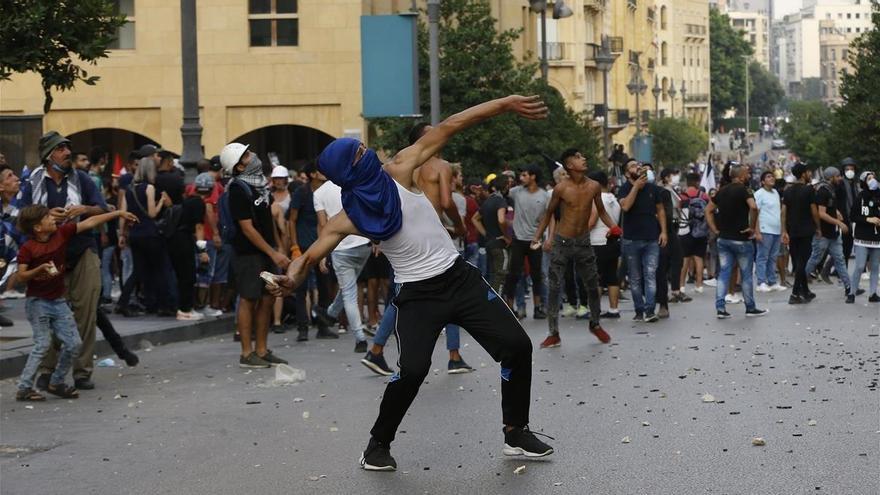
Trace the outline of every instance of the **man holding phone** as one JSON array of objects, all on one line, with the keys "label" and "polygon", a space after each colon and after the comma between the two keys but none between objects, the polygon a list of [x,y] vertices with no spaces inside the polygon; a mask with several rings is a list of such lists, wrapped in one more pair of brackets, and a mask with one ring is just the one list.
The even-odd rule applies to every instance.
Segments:
[{"label": "man holding phone", "polygon": [[650,167],[645,167],[635,160],[628,160],[625,171],[628,182],[621,187],[619,194],[623,218],[623,232],[622,251],[627,263],[630,286],[636,314],[633,321],[656,322],[659,318],[655,312],[657,285],[655,274],[658,268],[660,247],[665,247],[667,243],[667,229],[665,211],[659,188],[654,185],[654,174]]}]

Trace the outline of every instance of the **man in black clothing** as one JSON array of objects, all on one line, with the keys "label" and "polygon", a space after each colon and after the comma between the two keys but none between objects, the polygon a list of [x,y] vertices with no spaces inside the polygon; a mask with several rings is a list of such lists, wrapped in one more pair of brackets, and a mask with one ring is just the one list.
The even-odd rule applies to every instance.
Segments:
[{"label": "man in black clothing", "polygon": [[807,273],[811,273],[817,266],[827,251],[835,265],[839,279],[844,283],[845,295],[849,293],[850,281],[846,268],[841,236],[850,233],[849,224],[845,221],[836,192],[842,178],[838,169],[834,167],[828,167],[823,170],[824,180],[817,188],[815,194],[815,202],[820,222],[820,229],[818,235],[812,240],[811,255],[806,267]]},{"label": "man in black clothing", "polygon": [[799,162],[791,168],[791,172],[797,181],[785,190],[782,203],[782,243],[789,246],[789,251],[792,262],[793,272],[795,280],[789,304],[803,304],[811,301],[816,295],[809,290],[806,272],[806,266],[812,251],[812,242],[813,236],[819,229],[819,225],[817,209],[814,203],[814,191],[811,185],[811,171],[803,164]]},{"label": "man in black clothing", "polygon": [[486,248],[490,270],[489,283],[495,291],[501,293],[507,273],[509,261],[508,247],[512,241],[507,235],[506,215],[508,204],[505,197],[509,188],[509,180],[505,175],[500,175],[490,182],[490,195],[482,204],[479,210],[472,218],[472,222],[480,234],[485,238]]},{"label": "man in black clothing", "polygon": [[158,151],[160,160],[157,169],[157,174],[155,182],[156,192],[161,195],[163,192],[168,195],[173,205],[178,205],[183,202],[184,184],[183,175],[174,167],[174,155],[167,151]]}]

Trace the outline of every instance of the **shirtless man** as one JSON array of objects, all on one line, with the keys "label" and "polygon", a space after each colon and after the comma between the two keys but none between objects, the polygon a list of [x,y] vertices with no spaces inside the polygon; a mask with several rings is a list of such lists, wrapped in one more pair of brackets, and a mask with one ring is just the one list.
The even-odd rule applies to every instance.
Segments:
[{"label": "shirtless man", "polygon": [[395,281],[402,285],[394,300],[398,313],[395,331],[400,349],[399,371],[388,383],[368,445],[360,460],[361,467],[368,470],[393,471],[398,466],[390,453],[390,444],[429,371],[434,346],[443,326],[452,321],[462,325],[501,366],[501,382],[504,442],[503,454],[510,456],[542,457],[553,453],[553,448],[538,439],[528,427],[532,360],[530,339],[506,304],[483,279],[478,269],[463,261],[429,200],[414,188],[413,172],[437,153],[453,135],[483,120],[504,113],[515,113],[530,119],[546,119],[548,109],[538,98],[513,95],[481,104],[449,117],[409,147],[402,150],[384,167],[374,153],[356,140],[344,138],[333,141],[320,155],[318,165],[322,173],[342,188],[344,210],[331,218],[315,243],[289,266],[286,275],[273,278],[274,294],[288,293],[306,280],[309,268],[323,258],[347,235],[360,234],[381,242],[381,247],[395,271]]},{"label": "shirtless man", "polygon": [[594,205],[599,219],[609,227],[608,237],[620,235],[621,230],[606,212],[601,197],[601,185],[585,176],[588,160],[576,149],[569,149],[562,153],[560,160],[570,177],[555,186],[545,215],[538,227],[532,242],[532,249],[540,248],[543,234],[559,205],[563,205],[560,218],[556,223],[550,261],[547,312],[550,335],[540,344],[542,348],[558,347],[561,343],[558,326],[559,294],[569,260],[573,258],[580,283],[587,288],[590,311],[589,329],[602,343],[609,343],[610,337],[599,324],[600,308],[600,299],[596,259],[590,244],[589,221]]},{"label": "shirtless man", "polygon": [[[413,172],[413,181],[429,200],[440,218],[446,217],[454,224],[452,229],[446,228],[454,238],[464,235],[465,228],[457,208],[452,199],[452,172],[450,164],[436,154]],[[362,364],[375,373],[384,376],[389,376],[394,373],[384,358],[384,348],[395,324],[397,312],[393,305],[388,303],[370,349],[361,360]],[[446,327],[446,340],[449,356],[447,374],[460,374],[474,371],[474,369],[464,361],[460,354],[460,327],[450,323]],[[433,128],[427,123],[419,123],[411,129],[408,142],[413,145],[426,133]],[[391,292],[397,294],[398,288],[395,283]]]}]

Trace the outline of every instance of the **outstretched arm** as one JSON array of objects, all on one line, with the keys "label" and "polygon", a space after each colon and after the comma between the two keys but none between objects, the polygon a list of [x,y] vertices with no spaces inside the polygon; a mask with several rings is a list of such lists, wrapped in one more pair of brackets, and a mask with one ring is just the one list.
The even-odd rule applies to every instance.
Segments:
[{"label": "outstretched arm", "polygon": [[90,230],[114,219],[121,217],[130,222],[137,223],[138,219],[135,215],[127,211],[117,210],[118,211],[91,216],[84,220],[77,223],[76,225],[78,234],[79,233]]},{"label": "outstretched arm", "polygon": [[400,151],[386,166],[386,170],[398,183],[407,188],[411,187],[413,171],[440,151],[453,135],[489,118],[508,112],[514,112],[523,117],[534,120],[546,118],[549,110],[537,95],[528,97],[513,95],[507,97],[493,100],[472,107],[449,117],[426,133],[414,144]]},{"label": "outstretched arm", "polygon": [[276,281],[279,286],[278,293],[272,295],[288,295],[306,280],[310,268],[314,266],[331,252],[348,234],[360,234],[343,209],[339,214],[332,217],[324,226],[317,240],[302,255],[291,262],[285,275],[276,277]]}]

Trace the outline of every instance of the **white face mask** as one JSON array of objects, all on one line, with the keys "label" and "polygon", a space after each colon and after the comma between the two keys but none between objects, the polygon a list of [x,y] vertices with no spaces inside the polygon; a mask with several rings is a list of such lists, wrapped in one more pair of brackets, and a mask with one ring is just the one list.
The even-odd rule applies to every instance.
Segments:
[{"label": "white face mask", "polygon": [[848,179],[853,179],[855,175],[855,172],[852,170],[846,170],[844,176]]},{"label": "white face mask", "polygon": [[878,183],[877,179],[873,178],[867,182],[869,189],[873,191],[878,190],[879,187],[880,189],[880,183]]},{"label": "white face mask", "polygon": [[680,175],[676,174],[671,176],[671,185],[676,186],[678,186],[680,183]]}]

